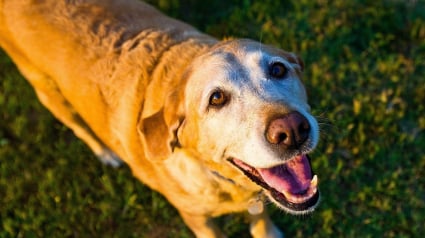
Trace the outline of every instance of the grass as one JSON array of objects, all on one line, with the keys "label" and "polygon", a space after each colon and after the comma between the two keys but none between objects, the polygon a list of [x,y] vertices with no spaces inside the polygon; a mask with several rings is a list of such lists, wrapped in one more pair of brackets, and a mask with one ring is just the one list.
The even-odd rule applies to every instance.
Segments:
[{"label": "grass", "polygon": [[[309,93],[310,103],[321,124],[322,140],[312,157],[315,171],[319,176],[323,198],[321,205],[312,216],[299,218],[287,215],[270,206],[269,210],[277,224],[284,230],[287,237],[419,237],[424,234],[425,204],[425,3],[421,1],[384,0],[380,1],[325,1],[290,0],[282,1],[240,1],[232,0],[204,3],[193,0],[162,0],[151,2],[169,15],[181,19],[218,38],[233,36],[250,38],[295,52],[304,59],[306,66],[304,81]],[[174,210],[162,196],[135,180],[127,167],[115,169],[100,164],[85,145],[41,106],[29,84],[21,77],[13,64],[2,52],[0,58],[0,237],[193,237]],[[230,237],[249,237],[243,215],[231,215],[218,220]]]}]

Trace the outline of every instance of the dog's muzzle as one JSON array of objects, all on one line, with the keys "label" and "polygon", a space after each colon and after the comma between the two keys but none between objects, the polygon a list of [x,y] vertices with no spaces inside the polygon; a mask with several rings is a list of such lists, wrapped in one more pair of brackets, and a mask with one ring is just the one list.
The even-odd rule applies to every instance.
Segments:
[{"label": "dog's muzzle", "polygon": [[313,211],[319,201],[318,178],[312,170],[309,156],[302,153],[304,147],[307,142],[311,132],[311,128],[309,122],[303,115],[298,112],[291,112],[291,113],[272,119],[266,128],[265,137],[269,144],[281,152],[289,154],[296,154],[292,158],[285,160],[282,164],[268,168],[256,168],[248,164],[237,158],[231,158],[229,161],[240,170],[249,178],[264,189],[269,198],[281,208],[293,214],[304,214]]}]

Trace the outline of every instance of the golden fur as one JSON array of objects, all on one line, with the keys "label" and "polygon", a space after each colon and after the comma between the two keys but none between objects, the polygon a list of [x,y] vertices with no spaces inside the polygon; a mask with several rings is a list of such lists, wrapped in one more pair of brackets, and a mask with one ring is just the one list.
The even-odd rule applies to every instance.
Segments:
[{"label": "golden fur", "polygon": [[[244,137],[251,134],[243,131],[253,127],[259,120],[263,125],[273,115],[289,113],[294,110],[300,111],[315,126],[313,117],[309,116],[305,92],[299,79],[302,62],[292,54],[248,40],[219,41],[198,31],[185,23],[166,17],[149,5],[136,1],[89,0],[85,1],[74,0],[62,1],[0,0],[0,45],[10,56],[34,88],[40,101],[60,120],[88,145],[101,160],[117,167],[121,159],[130,167],[137,178],[161,193],[176,207],[187,224],[198,237],[217,237],[224,236],[212,222],[211,218],[228,213],[245,211],[255,204],[251,217],[251,234],[255,237],[281,237],[280,233],[262,208],[262,189],[227,161],[224,155],[259,153],[264,154],[264,161],[257,165],[254,159],[247,159],[248,163],[260,167],[271,167],[285,162],[266,146],[259,145],[260,150],[242,149]],[[274,93],[261,99],[250,86],[245,91],[232,88],[247,100],[233,99],[240,102],[225,114],[213,109],[202,111],[200,104],[205,103],[205,91],[216,76],[220,87],[235,87],[236,83],[231,79],[220,81],[228,76],[233,65],[246,59],[247,70],[241,69],[247,76],[258,74],[262,68],[257,65],[250,67],[262,53],[282,58],[296,72],[285,94]],[[311,150],[317,142],[317,132],[313,132],[309,147],[304,152]],[[250,145],[256,147],[254,138]]]}]

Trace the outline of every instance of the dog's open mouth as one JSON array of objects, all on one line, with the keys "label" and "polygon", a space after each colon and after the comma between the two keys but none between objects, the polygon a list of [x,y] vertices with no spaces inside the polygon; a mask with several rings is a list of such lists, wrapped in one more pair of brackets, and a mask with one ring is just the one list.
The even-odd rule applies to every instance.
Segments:
[{"label": "dog's open mouth", "polygon": [[313,175],[310,163],[310,158],[306,155],[299,155],[281,165],[270,168],[255,168],[247,164],[240,160],[233,158],[229,160],[248,177],[267,191],[269,195],[275,203],[291,213],[298,214],[306,213],[312,211],[317,206],[319,199],[318,182],[317,175]]}]

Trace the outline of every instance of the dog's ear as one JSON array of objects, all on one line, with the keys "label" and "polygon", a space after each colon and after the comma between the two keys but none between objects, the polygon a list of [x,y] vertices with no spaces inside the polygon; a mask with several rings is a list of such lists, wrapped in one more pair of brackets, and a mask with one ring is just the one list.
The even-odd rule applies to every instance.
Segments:
[{"label": "dog's ear", "polygon": [[144,118],[143,115],[139,122],[138,130],[144,149],[145,156],[151,160],[162,160],[168,158],[175,148],[179,146],[179,142],[177,136],[177,131],[184,121],[183,102],[182,94],[174,93],[167,97],[162,107],[156,112]]}]

